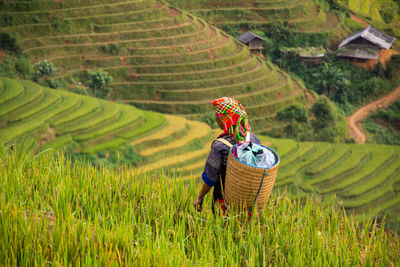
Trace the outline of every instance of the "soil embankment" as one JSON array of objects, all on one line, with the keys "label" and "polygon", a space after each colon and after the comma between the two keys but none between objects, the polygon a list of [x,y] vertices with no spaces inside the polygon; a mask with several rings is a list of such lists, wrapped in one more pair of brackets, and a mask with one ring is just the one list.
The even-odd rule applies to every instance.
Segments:
[{"label": "soil embankment", "polygon": [[387,95],[379,99],[364,106],[358,110],[352,115],[347,118],[349,128],[350,136],[358,143],[362,144],[365,142],[366,136],[364,132],[361,124],[363,120],[367,118],[369,114],[379,109],[387,107],[398,99],[400,98],[400,85],[397,88]]}]

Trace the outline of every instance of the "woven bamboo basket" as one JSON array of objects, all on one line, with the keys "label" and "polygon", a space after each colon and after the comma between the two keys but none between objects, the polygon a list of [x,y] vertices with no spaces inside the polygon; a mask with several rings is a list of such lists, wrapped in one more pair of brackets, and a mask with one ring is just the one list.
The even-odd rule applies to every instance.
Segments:
[{"label": "woven bamboo basket", "polygon": [[263,168],[251,166],[241,162],[232,154],[232,147],[229,154],[228,159],[226,173],[224,193],[224,198],[229,208],[233,210],[250,209],[255,205],[258,211],[262,211],[265,207],[268,199],[272,191],[278,170],[280,159],[276,152],[270,148],[263,146],[275,154],[276,163],[269,168]]}]

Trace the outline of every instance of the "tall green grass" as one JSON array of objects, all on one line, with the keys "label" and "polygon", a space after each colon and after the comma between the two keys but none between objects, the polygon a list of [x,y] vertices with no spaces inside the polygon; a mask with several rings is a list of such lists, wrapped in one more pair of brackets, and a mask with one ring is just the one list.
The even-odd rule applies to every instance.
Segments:
[{"label": "tall green grass", "polygon": [[196,213],[191,204],[200,186],[192,180],[185,184],[177,177],[165,177],[160,170],[158,179],[137,175],[123,167],[115,172],[102,167],[94,168],[81,162],[72,163],[61,156],[44,153],[36,155],[23,153],[19,148],[9,149],[3,146],[0,151],[0,183],[0,261],[5,265],[137,265],[141,266],[154,265],[172,266],[181,265],[254,265],[324,266],[365,265],[398,266],[400,262],[400,240],[398,235],[385,231],[384,225],[370,221],[361,227],[332,206],[324,209],[311,199],[290,199],[285,192],[277,192],[271,196],[265,211],[248,221],[247,215],[213,216],[210,210],[210,195],[206,199],[203,213]]}]

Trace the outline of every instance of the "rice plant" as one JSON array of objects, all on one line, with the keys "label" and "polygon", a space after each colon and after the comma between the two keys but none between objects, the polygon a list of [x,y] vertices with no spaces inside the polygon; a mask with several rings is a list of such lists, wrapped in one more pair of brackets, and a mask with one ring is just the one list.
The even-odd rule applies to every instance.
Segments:
[{"label": "rice plant", "polygon": [[311,198],[291,199],[286,192],[276,192],[271,196],[265,211],[251,217],[231,212],[228,216],[214,216],[210,209],[210,197],[206,199],[203,213],[196,212],[191,204],[199,188],[193,179],[185,183],[175,176],[166,176],[160,171],[157,178],[136,175],[122,166],[120,170],[111,171],[103,167],[95,168],[82,162],[73,163],[67,158],[46,152],[37,155],[23,153],[19,147],[2,147],[0,151],[0,183],[0,261],[5,265],[145,265],[250,265],[296,265],[300,266],[317,265],[341,266],[345,265],[362,266],[369,265],[396,266],[400,264],[400,240],[397,234],[387,230],[383,223],[376,223],[372,218],[362,225],[332,205],[324,208]]}]

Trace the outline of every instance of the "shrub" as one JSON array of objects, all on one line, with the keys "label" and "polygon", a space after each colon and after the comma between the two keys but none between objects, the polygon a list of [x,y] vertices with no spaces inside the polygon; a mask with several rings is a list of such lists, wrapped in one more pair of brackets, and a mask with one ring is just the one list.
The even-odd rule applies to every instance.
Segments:
[{"label": "shrub", "polygon": [[45,60],[43,61],[41,61],[34,65],[34,74],[33,79],[36,81],[40,80],[38,79],[46,78],[52,75],[56,72],[56,70],[53,65],[54,64]]},{"label": "shrub", "polygon": [[389,62],[387,64],[386,73],[386,77],[390,79],[399,79],[400,73],[400,55],[392,55]]},{"label": "shrub", "polygon": [[377,61],[379,62],[375,65],[374,70],[374,74],[382,78],[386,77],[385,76],[385,69],[380,61]]},{"label": "shrub", "polygon": [[85,95],[89,95],[89,91],[87,90],[85,86],[79,85],[74,87],[71,90],[71,92],[78,94]]},{"label": "shrub", "polygon": [[385,80],[379,77],[373,77],[369,79],[360,84],[360,92],[364,94],[364,96],[372,96],[376,95],[380,93],[383,93],[388,90],[389,86],[388,82]]},{"label": "shrub", "polygon": [[335,124],[335,108],[329,99],[325,96],[320,96],[318,100],[313,104],[310,110],[314,117],[312,121],[312,125],[315,131],[317,132],[321,129],[323,129],[327,127],[329,127]]},{"label": "shrub", "polygon": [[62,87],[62,85],[60,81],[50,79],[46,79],[46,82],[47,86],[53,89],[56,89]]},{"label": "shrub", "polygon": [[390,1],[385,1],[382,5],[380,9],[380,13],[384,21],[389,24],[393,21],[399,12],[399,7],[397,3]]},{"label": "shrub", "polygon": [[15,78],[15,74],[13,68],[13,63],[10,57],[8,56],[4,56],[2,61],[0,63],[0,76],[2,76],[10,78]]},{"label": "shrub", "polygon": [[104,99],[109,99],[109,97],[111,93],[111,89],[110,84],[113,80],[111,76],[106,72],[102,71],[97,71],[89,73],[90,79],[88,82],[88,85],[91,89],[94,95],[95,96]]},{"label": "shrub", "polygon": [[22,51],[22,50],[17,43],[17,39],[9,34],[7,33],[0,33],[0,49],[4,50],[15,55],[20,55]]},{"label": "shrub", "polygon": [[324,62],[323,67],[318,69],[313,73],[313,77],[317,80],[318,88],[319,86],[318,92],[326,95],[338,102],[343,103],[347,100],[350,82],[350,72],[344,71],[338,66]]},{"label": "shrub", "polygon": [[278,111],[276,116],[278,120],[283,122],[288,123],[285,127],[285,130],[288,137],[296,137],[301,131],[301,125],[307,123],[308,117],[306,109],[304,106],[297,104],[291,104]]},{"label": "shrub", "polygon": [[121,53],[122,52],[122,48],[120,44],[116,44],[112,43],[111,44],[107,44],[103,45],[100,46],[100,50],[104,53],[106,53],[112,55],[117,55]]},{"label": "shrub", "polygon": [[14,24],[15,20],[15,15],[6,13],[5,13],[0,16],[0,25],[4,27],[12,26]]},{"label": "shrub", "polygon": [[21,73],[24,78],[25,78],[31,75],[32,69],[31,71],[31,66],[29,58],[25,56],[21,56],[17,58],[15,62],[15,67],[18,72]]},{"label": "shrub", "polygon": [[345,119],[343,115],[338,115],[336,108],[330,100],[325,96],[320,96],[318,100],[313,104],[310,110],[313,116],[313,120],[311,122],[312,127],[314,131],[314,140],[320,141],[337,142],[345,139],[345,137],[347,130],[343,125],[345,124]]},{"label": "shrub", "polygon": [[113,167],[117,167],[123,165],[128,165],[136,167],[139,163],[143,161],[143,159],[135,150],[133,146],[129,145],[128,145],[123,148],[118,150],[112,151],[109,156],[108,161],[111,165]]}]

